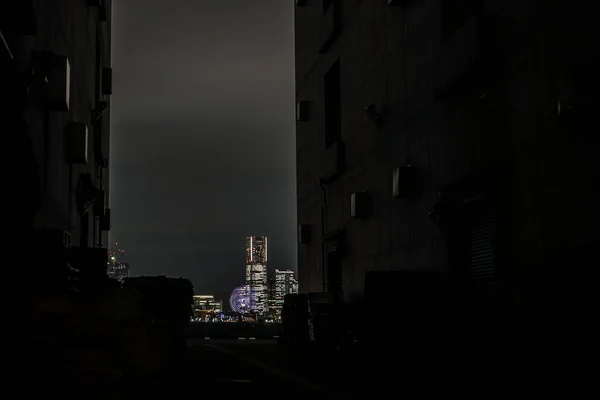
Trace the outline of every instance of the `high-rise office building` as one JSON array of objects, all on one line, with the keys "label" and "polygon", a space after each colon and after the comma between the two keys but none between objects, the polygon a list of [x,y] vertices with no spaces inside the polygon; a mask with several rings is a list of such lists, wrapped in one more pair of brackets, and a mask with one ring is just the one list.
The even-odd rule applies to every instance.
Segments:
[{"label": "high-rise office building", "polygon": [[263,236],[248,236],[246,239],[246,284],[249,288],[252,294],[251,299],[251,308],[261,313],[266,313],[268,310],[268,293],[267,270],[267,237]]},{"label": "high-rise office building", "polygon": [[276,311],[280,312],[283,306],[285,294],[298,293],[298,282],[294,276],[294,272],[290,270],[281,270],[275,269],[275,303],[274,307]]}]

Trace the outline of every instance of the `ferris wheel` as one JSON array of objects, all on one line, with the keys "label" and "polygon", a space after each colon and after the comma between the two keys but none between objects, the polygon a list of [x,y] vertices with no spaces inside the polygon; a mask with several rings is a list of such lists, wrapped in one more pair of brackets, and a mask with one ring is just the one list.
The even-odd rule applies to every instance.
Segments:
[{"label": "ferris wheel", "polygon": [[247,286],[240,286],[233,290],[230,296],[230,306],[233,311],[238,313],[242,313],[250,311],[254,308],[253,293],[251,289]]}]

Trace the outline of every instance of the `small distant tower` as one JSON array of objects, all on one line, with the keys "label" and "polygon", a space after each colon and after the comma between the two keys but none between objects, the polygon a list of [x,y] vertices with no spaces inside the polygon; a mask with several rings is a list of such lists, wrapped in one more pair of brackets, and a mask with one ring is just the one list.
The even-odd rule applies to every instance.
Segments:
[{"label": "small distant tower", "polygon": [[115,250],[109,250],[109,257],[107,269],[107,273],[109,278],[117,280],[122,283],[124,279],[128,277],[129,271],[129,263],[123,262],[124,254],[124,250],[120,247],[118,241],[115,244]]}]

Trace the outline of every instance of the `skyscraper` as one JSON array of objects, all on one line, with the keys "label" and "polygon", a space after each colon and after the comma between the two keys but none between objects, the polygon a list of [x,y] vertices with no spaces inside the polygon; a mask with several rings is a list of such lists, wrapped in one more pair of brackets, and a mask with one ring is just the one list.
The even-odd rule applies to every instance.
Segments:
[{"label": "skyscraper", "polygon": [[252,293],[251,298],[251,308],[261,313],[266,313],[268,310],[268,293],[267,270],[267,237],[263,236],[248,236],[246,239],[246,284],[250,289]]},{"label": "skyscraper", "polygon": [[284,300],[284,295],[292,293],[298,293],[298,281],[294,277],[294,272],[290,270],[281,270],[275,269],[275,310],[280,312],[283,306]]}]

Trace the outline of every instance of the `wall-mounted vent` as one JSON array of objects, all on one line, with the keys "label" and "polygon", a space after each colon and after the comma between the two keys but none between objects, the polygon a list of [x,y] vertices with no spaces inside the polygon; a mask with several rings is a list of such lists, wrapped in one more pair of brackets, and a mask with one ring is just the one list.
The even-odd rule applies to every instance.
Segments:
[{"label": "wall-mounted vent", "polygon": [[295,5],[299,7],[302,7],[306,5],[307,1],[308,0],[295,0]]},{"label": "wall-mounted vent", "polygon": [[111,95],[112,93],[112,68],[106,67],[102,69],[102,90],[103,94],[107,95]]},{"label": "wall-mounted vent", "polygon": [[310,242],[311,236],[310,224],[301,224],[299,225],[298,226],[298,243],[302,244],[306,244]]},{"label": "wall-mounted vent", "polygon": [[351,194],[350,201],[350,213],[352,218],[365,219],[369,218],[371,213],[370,200],[368,193],[363,191],[364,192],[356,192]]},{"label": "wall-mounted vent", "polygon": [[111,212],[110,208],[107,208],[104,212],[104,213],[100,218],[100,230],[103,231],[110,231],[111,221]]},{"label": "wall-mounted vent", "polygon": [[309,114],[309,102],[307,101],[298,101],[296,107],[296,120],[299,121],[308,121],[310,117]]},{"label": "wall-mounted vent", "polygon": [[66,127],[65,149],[66,157],[66,161],[71,164],[87,164],[88,160],[88,129],[87,124],[71,122]]},{"label": "wall-mounted vent", "polygon": [[392,175],[392,193],[393,197],[402,198],[409,198],[413,191],[414,180],[413,182],[414,169],[409,165],[406,166],[395,168]]}]

